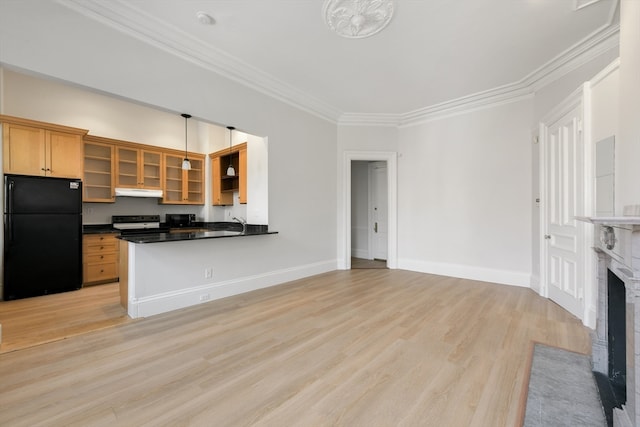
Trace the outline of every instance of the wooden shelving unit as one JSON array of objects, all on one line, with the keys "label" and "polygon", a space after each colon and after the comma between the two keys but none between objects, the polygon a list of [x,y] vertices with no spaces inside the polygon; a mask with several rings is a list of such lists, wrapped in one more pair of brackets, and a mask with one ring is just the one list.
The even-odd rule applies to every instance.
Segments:
[{"label": "wooden shelving unit", "polygon": [[[233,205],[233,192],[239,192],[240,203],[247,203],[246,191],[247,179],[247,143],[242,143],[226,149],[210,154],[212,169],[212,205]],[[226,175],[227,169],[231,163],[236,171],[236,176],[230,176]]]}]

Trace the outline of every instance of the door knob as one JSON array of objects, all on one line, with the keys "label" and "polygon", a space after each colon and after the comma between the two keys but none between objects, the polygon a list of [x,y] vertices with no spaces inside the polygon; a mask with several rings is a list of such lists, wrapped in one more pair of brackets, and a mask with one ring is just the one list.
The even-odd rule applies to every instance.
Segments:
[{"label": "door knob", "polygon": [[548,239],[547,240],[551,239],[551,236],[549,235],[544,235],[544,239]]}]

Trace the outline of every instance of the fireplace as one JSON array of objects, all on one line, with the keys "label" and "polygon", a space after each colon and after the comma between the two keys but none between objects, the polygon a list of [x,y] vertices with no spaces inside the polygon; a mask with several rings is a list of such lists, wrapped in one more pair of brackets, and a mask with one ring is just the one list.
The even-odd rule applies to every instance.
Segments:
[{"label": "fireplace", "polygon": [[608,372],[607,379],[617,407],[621,407],[626,401],[626,289],[623,281],[611,271],[608,269],[607,280],[607,340]]},{"label": "fireplace", "polygon": [[613,425],[623,427],[640,426],[640,377],[636,377],[640,372],[640,217],[617,217],[615,218],[590,218],[597,228],[595,250],[598,256],[598,301],[596,309],[596,327],[592,339],[593,370],[607,378],[614,391],[618,407],[613,409]]}]

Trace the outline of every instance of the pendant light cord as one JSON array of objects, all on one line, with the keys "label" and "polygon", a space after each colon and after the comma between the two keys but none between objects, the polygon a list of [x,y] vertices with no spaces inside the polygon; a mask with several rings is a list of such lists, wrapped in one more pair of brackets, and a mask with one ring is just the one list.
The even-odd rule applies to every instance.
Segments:
[{"label": "pendant light cord", "polygon": [[[229,165],[227,169],[227,175],[230,176],[235,176],[236,172],[235,173],[235,168],[233,167],[232,156],[232,133],[234,129],[235,131],[235,127],[231,126],[228,126],[227,129],[229,129],[229,142],[230,140],[229,147]],[[231,170],[231,174],[229,173]]]},{"label": "pendant light cord", "polygon": [[185,160],[188,160],[187,151],[187,140],[188,142],[187,136],[188,136],[187,132],[188,126],[188,122],[187,124],[188,119],[192,117],[191,115],[184,113],[180,115],[185,118]]}]

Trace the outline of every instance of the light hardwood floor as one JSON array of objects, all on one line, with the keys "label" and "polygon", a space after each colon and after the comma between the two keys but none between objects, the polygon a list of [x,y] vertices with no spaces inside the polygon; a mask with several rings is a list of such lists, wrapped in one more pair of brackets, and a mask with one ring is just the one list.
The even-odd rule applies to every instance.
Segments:
[{"label": "light hardwood floor", "polygon": [[387,269],[387,264],[385,260],[380,260],[376,259],[372,260],[365,259],[352,257],[351,260],[351,269],[376,269],[374,268],[382,269]]},{"label": "light hardwood floor", "polygon": [[576,318],[531,290],[397,270],[356,270],[333,272],[181,310],[31,348],[0,355],[0,425],[21,426],[187,426],[515,426],[519,422],[532,340],[585,353],[591,348],[588,332]]},{"label": "light hardwood floor", "polygon": [[0,353],[10,352],[32,346],[63,339],[80,334],[132,321],[120,304],[118,283],[106,284],[86,287],[79,290],[24,299],[0,302],[0,324],[2,324],[2,342],[0,346]]}]

